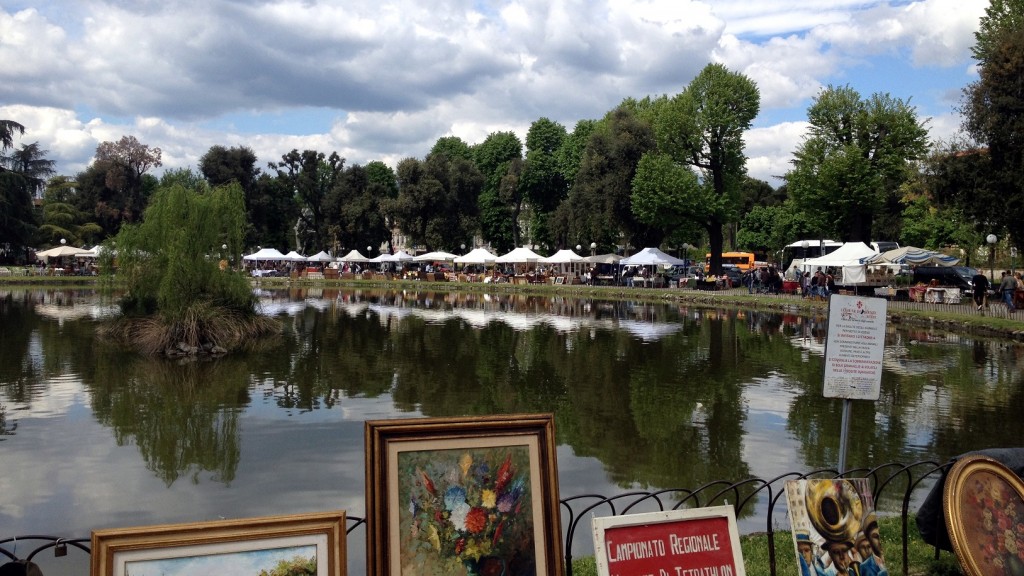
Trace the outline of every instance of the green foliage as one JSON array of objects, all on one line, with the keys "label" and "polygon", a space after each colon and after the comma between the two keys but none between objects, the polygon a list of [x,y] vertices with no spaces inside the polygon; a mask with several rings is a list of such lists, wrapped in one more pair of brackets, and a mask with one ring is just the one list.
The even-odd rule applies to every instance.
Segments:
[{"label": "green foliage", "polygon": [[210,302],[219,307],[252,312],[255,299],[245,275],[229,270],[220,270],[216,259],[208,256],[219,253],[222,244],[228,244],[228,253],[241,254],[245,217],[241,188],[236,184],[218,187],[202,193],[175,183],[157,190],[142,223],[125,226],[116,238],[117,276],[124,280],[128,292],[121,305],[128,315],[144,315],[156,312],[169,319],[183,318],[196,302]]},{"label": "green foliage", "polygon": [[644,154],[656,148],[652,126],[643,122],[629,107],[621,106],[610,113],[591,134],[574,185],[568,196],[568,231],[566,238],[568,244],[596,242],[601,245],[618,245],[623,236],[627,245],[634,247],[658,246],[664,236],[664,230],[653,227],[637,218],[632,210],[631,201],[633,183],[639,163]]},{"label": "green foliage", "polygon": [[986,223],[1003,228],[1014,238],[1024,238],[1024,199],[1020,194],[1024,181],[1024,121],[1021,110],[1024,105],[1024,30],[1019,27],[1007,29],[994,38],[980,72],[980,79],[966,89],[965,118],[964,125],[970,135],[987,148],[989,169],[981,174],[985,182],[983,186],[989,193],[985,195],[996,203],[994,217]]},{"label": "green foliage", "polygon": [[312,576],[317,574],[317,563],[315,557],[303,558],[305,557],[297,556],[289,560],[281,560],[272,570],[261,570],[257,576]]},{"label": "green foliage", "polygon": [[745,174],[745,157],[743,153],[743,135],[759,112],[760,99],[757,85],[745,75],[731,72],[721,64],[708,64],[681,93],[669,100],[652,102],[649,114],[654,118],[658,149],[680,165],[687,165],[701,172],[703,185],[709,190],[700,194],[715,201],[708,203],[688,202],[693,211],[689,219],[701,223],[707,232],[710,244],[712,270],[720,270],[723,243],[723,224],[736,220],[740,190]]},{"label": "green foliage", "polygon": [[523,194],[519,187],[519,178],[522,172],[522,144],[517,136],[512,132],[497,132],[489,134],[485,140],[472,148],[476,165],[484,180],[479,198],[480,214],[480,230],[484,240],[489,242],[498,250],[506,250],[518,244],[520,240],[519,217],[523,201]]},{"label": "green foliage", "polygon": [[328,230],[331,223],[327,209],[327,199],[342,179],[345,160],[334,151],[328,156],[321,152],[306,150],[300,153],[295,149],[282,156],[282,161],[269,166],[276,171],[276,179],[285,191],[291,191],[299,208],[297,212],[298,221],[296,234],[299,245],[295,248],[301,252],[315,252],[330,245]]},{"label": "green foliage", "polygon": [[449,249],[469,241],[477,227],[478,201],[483,183],[483,177],[473,163],[461,158],[451,160],[444,154],[430,155],[425,161],[409,158],[402,160],[397,168],[398,196],[382,203],[385,214],[408,235],[411,243],[426,245],[428,250]]},{"label": "green foliage", "polygon": [[985,11],[985,15],[980,20],[978,29],[975,33],[976,44],[972,48],[972,54],[984,67],[999,49],[999,45],[1006,32],[1024,29],[1024,0],[991,0]]},{"label": "green foliage", "polygon": [[716,198],[707,187],[701,186],[695,173],[690,169],[673,161],[671,157],[662,153],[648,152],[641,158],[632,182],[632,209],[638,220],[654,227],[667,231],[683,227],[689,228],[696,221],[704,206],[715,206]]},{"label": "green foliage", "polygon": [[[877,93],[864,100],[853,88],[829,86],[818,95],[808,110],[809,135],[795,153],[794,167],[786,176],[789,194],[798,209],[805,213],[818,235],[833,236],[847,240],[871,241],[875,233],[875,221],[891,196],[912,176],[912,162],[924,157],[928,144],[925,123],[918,121],[916,111],[909,103],[886,94]],[[895,231],[887,230],[886,236]]]}]

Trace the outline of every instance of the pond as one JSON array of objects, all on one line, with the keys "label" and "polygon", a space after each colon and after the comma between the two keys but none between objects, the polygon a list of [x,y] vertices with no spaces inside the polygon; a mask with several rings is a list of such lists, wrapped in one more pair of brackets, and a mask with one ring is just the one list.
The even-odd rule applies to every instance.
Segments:
[{"label": "pond", "polygon": [[[365,516],[363,424],[367,419],[505,413],[555,413],[561,497],[590,493],[613,494],[634,488],[696,487],[712,480],[764,477],[837,465],[842,402],[822,398],[822,356],[827,318],[768,312],[508,294],[324,290],[258,291],[265,312],[282,321],[283,336],[252,351],[216,360],[183,363],[138,358],[96,340],[95,328],[116,307],[90,290],[0,289],[0,516],[1,536],[46,533],[80,538],[99,528],[341,509]],[[879,402],[854,402],[847,466],[865,467],[891,461],[942,460],[972,449],[1018,445],[1024,436],[1023,347],[1011,342],[889,327]],[[351,538],[350,573],[363,573],[361,538]]]}]

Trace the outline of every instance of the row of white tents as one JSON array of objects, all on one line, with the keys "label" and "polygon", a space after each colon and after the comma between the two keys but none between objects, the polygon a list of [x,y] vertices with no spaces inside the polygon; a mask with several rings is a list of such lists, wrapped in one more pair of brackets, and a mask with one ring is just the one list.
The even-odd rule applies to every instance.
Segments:
[{"label": "row of white tents", "polygon": [[308,258],[294,252],[283,254],[274,248],[263,248],[252,254],[243,256],[244,261],[326,262],[369,263],[400,262],[433,262],[444,261],[464,264],[487,265],[509,263],[531,263],[552,264],[597,263],[627,265],[683,265],[685,261],[673,257],[656,248],[645,248],[632,256],[626,258],[613,254],[607,254],[583,257],[571,250],[563,249],[547,257],[542,256],[527,247],[521,247],[499,256],[483,248],[476,248],[461,256],[449,252],[439,251],[429,252],[415,256],[400,250],[394,254],[383,253],[373,258],[366,257],[357,250],[353,250],[343,256],[335,258],[323,251]]}]

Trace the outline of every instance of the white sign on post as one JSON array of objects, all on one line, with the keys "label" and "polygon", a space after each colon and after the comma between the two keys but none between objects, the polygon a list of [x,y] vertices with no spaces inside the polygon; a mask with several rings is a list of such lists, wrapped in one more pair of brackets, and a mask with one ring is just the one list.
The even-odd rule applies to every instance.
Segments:
[{"label": "white sign on post", "polygon": [[831,295],[829,305],[829,319],[825,353],[824,397],[856,400],[875,400],[879,399],[885,338],[887,303],[886,299],[839,295]]}]

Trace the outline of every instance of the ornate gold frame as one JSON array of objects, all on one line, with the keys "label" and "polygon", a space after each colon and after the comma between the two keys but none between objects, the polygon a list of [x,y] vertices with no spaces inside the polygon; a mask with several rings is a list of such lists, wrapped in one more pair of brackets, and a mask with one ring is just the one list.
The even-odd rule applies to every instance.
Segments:
[{"label": "ornate gold frame", "polygon": [[326,576],[344,576],[347,572],[345,511],[327,512],[190,523],[96,530],[91,533],[91,576],[112,576],[125,573],[124,567],[130,555],[131,560],[170,559],[204,555],[239,553],[280,548],[285,541],[289,545],[316,545],[318,549],[326,549],[326,558],[322,559],[318,556],[318,574]]},{"label": "ornate gold frame", "polygon": [[[998,563],[1005,561],[999,548],[1018,548],[1017,542],[1024,542],[1024,537],[1017,529],[1017,523],[1024,522],[1024,482],[1011,470],[996,460],[980,455],[969,455],[958,460],[948,474],[943,491],[943,507],[948,533],[956,555],[963,570],[970,576],[988,576],[1002,572],[997,570]],[[1008,545],[1006,529],[999,527],[1000,521],[1016,518],[1009,536],[1014,543]],[[1014,563],[1020,562],[1019,555],[1015,554],[1016,558],[1008,560]]]},{"label": "ornate gold frame", "polygon": [[530,452],[530,472],[536,481],[530,483],[534,532],[533,545],[537,553],[536,574],[561,576],[564,572],[561,538],[559,500],[553,414],[527,414],[367,421],[365,425],[366,466],[367,574],[373,576],[398,575],[400,571],[401,545],[398,524],[399,508],[409,506],[408,502],[398,503],[399,483],[396,461],[398,453],[422,454],[427,452],[526,446]]}]

